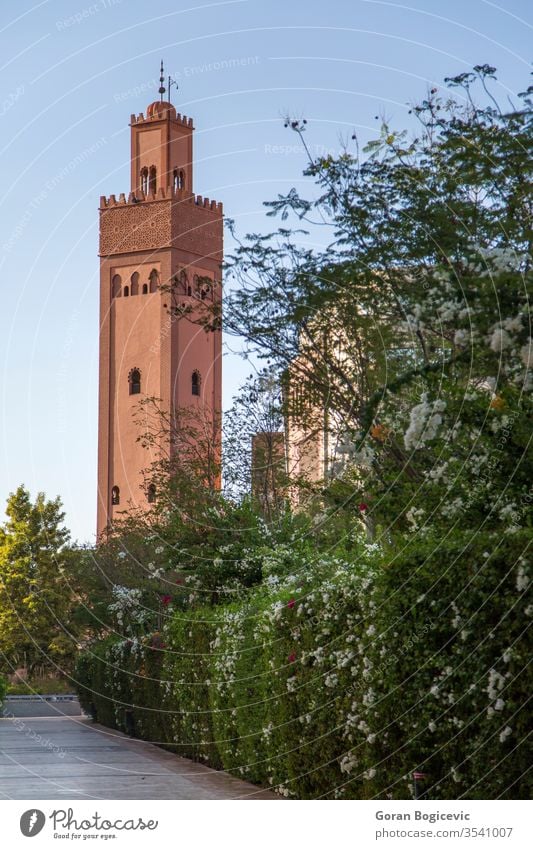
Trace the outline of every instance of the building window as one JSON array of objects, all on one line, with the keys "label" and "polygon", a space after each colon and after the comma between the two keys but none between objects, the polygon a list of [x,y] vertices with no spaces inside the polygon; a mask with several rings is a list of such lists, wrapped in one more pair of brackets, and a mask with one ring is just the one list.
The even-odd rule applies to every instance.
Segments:
[{"label": "building window", "polygon": [[156,269],[153,269],[149,276],[150,287],[150,292],[153,293],[157,291],[159,282],[159,275]]},{"label": "building window", "polygon": [[142,287],[142,294],[144,295],[148,293],[148,284],[144,283]]},{"label": "building window", "polygon": [[149,191],[155,194],[156,190],[156,167],[151,165],[149,173]]},{"label": "building window", "polygon": [[149,187],[148,174],[148,170],[145,166],[144,168],[142,168],[140,173],[141,183],[141,188],[142,192],[146,195],[148,194]]},{"label": "building window", "polygon": [[196,370],[192,372],[191,381],[191,387],[192,395],[196,396],[200,396],[200,388],[201,380],[200,373]]},{"label": "building window", "polygon": [[184,189],[185,185],[185,179],[183,170],[178,170],[176,167],[173,171],[173,184],[174,190],[180,190]]},{"label": "building window", "polygon": [[147,493],[147,499],[149,503],[154,503],[156,500],[156,487],[153,483],[148,486]]},{"label": "building window", "polygon": [[113,486],[111,496],[112,505],[116,506],[120,504],[120,490],[118,486]]},{"label": "building window", "polygon": [[124,297],[128,297],[130,293],[129,290],[129,286],[125,286],[124,289]]},{"label": "building window", "polygon": [[131,276],[131,287],[130,292],[132,296],[138,295],[139,291],[139,274],[135,271]]},{"label": "building window", "polygon": [[117,274],[112,277],[112,297],[114,298],[120,296],[121,292],[121,276]]},{"label": "building window", "polygon": [[141,393],[141,373],[139,369],[135,368],[136,369],[132,369],[129,375],[129,394],[132,395]]}]

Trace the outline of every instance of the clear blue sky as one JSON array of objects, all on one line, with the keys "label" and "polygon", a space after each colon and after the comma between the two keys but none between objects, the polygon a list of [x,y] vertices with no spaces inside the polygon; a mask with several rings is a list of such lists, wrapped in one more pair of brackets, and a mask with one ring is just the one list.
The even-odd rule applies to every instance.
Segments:
[{"label": "clear blue sky", "polygon": [[[74,538],[93,542],[95,521],[98,346],[98,196],[129,190],[129,117],[155,99],[160,58],[181,86],[173,98],[179,110],[195,118],[196,193],[223,201],[227,215],[235,219],[241,232],[271,228],[272,220],[265,220],[262,201],[301,183],[304,155],[293,147],[298,138],[283,128],[282,115],[287,112],[309,120],[308,141],[314,151],[339,148],[339,136],[356,130],[364,141],[377,131],[375,115],[385,113],[396,126],[408,124],[406,103],[423,96],[427,86],[484,61],[498,66],[502,98],[529,85],[533,15],[528,0],[412,0],[408,3],[376,0],[233,0],[206,4],[198,0],[48,0],[2,3],[1,46],[0,144],[3,180],[1,199],[0,276],[0,500],[23,481],[32,490],[61,495]],[[226,404],[248,369],[228,351],[223,368]]]}]

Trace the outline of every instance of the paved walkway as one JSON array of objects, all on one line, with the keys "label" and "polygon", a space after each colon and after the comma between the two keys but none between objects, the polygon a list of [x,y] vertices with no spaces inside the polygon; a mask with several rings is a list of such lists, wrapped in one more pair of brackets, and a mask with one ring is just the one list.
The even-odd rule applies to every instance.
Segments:
[{"label": "paved walkway", "polygon": [[0,716],[11,717],[26,717],[30,718],[68,716],[81,716],[82,712],[77,698],[70,696],[11,696],[7,697],[0,711]]},{"label": "paved walkway", "polygon": [[275,794],[175,755],[151,744],[129,738],[119,732],[101,726],[82,716],[63,716],[31,718],[12,716],[0,720],[0,799],[192,799],[280,799]]}]

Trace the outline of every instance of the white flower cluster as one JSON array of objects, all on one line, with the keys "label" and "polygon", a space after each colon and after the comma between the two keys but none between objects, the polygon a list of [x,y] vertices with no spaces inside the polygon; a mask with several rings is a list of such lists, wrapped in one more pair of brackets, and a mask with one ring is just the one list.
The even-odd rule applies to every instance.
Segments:
[{"label": "white flower cluster", "polygon": [[297,687],[297,679],[295,675],[288,678],[286,684],[286,689],[288,693],[292,693],[296,691]]},{"label": "white flower cluster", "polygon": [[489,678],[487,688],[487,693],[489,697],[490,701],[494,701],[497,697],[500,691],[505,684],[505,680],[504,676],[497,672],[495,669],[491,668],[489,672]]},{"label": "white flower cluster", "polygon": [[348,774],[354,771],[358,767],[358,762],[356,756],[354,752],[350,752],[343,757],[340,761],[340,768],[342,773],[346,773]]},{"label": "white flower cluster", "polygon": [[462,618],[458,607],[455,601],[452,601],[450,606],[454,614],[454,618],[452,620],[452,626],[455,630],[459,629],[462,623]]},{"label": "white flower cluster", "polygon": [[455,331],[453,342],[454,341],[455,346],[461,348],[465,348],[473,342],[475,337],[475,333],[471,333],[470,331],[460,328]]},{"label": "white flower cluster", "polygon": [[442,463],[433,467],[429,470],[425,476],[435,483],[444,482],[448,482],[447,471],[448,471],[449,461],[446,460]]},{"label": "white flower cluster", "polygon": [[458,514],[464,507],[464,502],[462,498],[458,496],[450,501],[445,502],[441,506],[441,514],[444,516],[452,517]]},{"label": "white flower cluster", "polygon": [[269,739],[274,729],[274,725],[271,721],[269,724],[262,729],[262,736],[267,740]]},{"label": "white flower cluster", "polygon": [[435,438],[439,428],[443,420],[441,414],[446,409],[446,401],[438,399],[433,402],[429,401],[427,393],[423,393],[421,403],[412,408],[410,414],[410,422],[407,430],[404,435],[404,443],[407,450],[415,450],[423,448],[427,442]]},{"label": "white flower cluster", "polygon": [[528,589],[530,582],[530,578],[528,572],[524,563],[520,562],[517,570],[516,585],[517,591],[521,593]]},{"label": "white flower cluster", "polygon": [[119,626],[123,627],[126,616],[136,624],[141,624],[145,622],[148,614],[146,610],[140,606],[140,602],[142,593],[140,589],[132,589],[119,585],[114,585],[112,592],[115,601],[108,606],[109,612],[115,615]]},{"label": "white flower cluster", "polygon": [[420,526],[420,522],[425,514],[424,508],[419,508],[413,507],[405,514],[408,522],[412,531],[417,531]]},{"label": "white flower cluster", "polygon": [[487,686],[487,692],[489,699],[491,702],[487,710],[488,719],[494,716],[495,712],[501,712],[505,706],[505,702],[499,695],[505,683],[506,676],[501,675],[497,670],[491,668],[489,672],[489,678]]},{"label": "white flower cluster", "polygon": [[501,743],[505,742],[505,741],[512,733],[512,728],[508,726],[506,726],[501,732],[499,736],[499,739]]},{"label": "white flower cluster", "polygon": [[523,336],[523,329],[529,318],[528,314],[524,313],[502,319],[490,328],[486,340],[488,347],[500,357],[500,372],[513,382],[521,385],[527,391],[533,390],[533,378],[531,371],[533,360],[533,342],[530,336],[524,345]]},{"label": "white flower cluster", "polygon": [[527,256],[525,253],[521,253],[510,247],[489,247],[477,246],[477,251],[481,259],[481,263],[472,264],[471,268],[482,276],[487,277],[499,272],[519,272]]},{"label": "white flower cluster", "polygon": [[508,332],[500,326],[497,326],[493,328],[488,341],[490,349],[496,353],[500,353],[502,351],[511,347],[512,345],[512,340]]},{"label": "white flower cluster", "polygon": [[533,367],[533,340],[530,336],[526,344],[524,344],[520,350],[520,358],[524,366],[529,370]]},{"label": "white flower cluster", "polygon": [[370,768],[364,772],[362,777],[366,780],[372,780],[376,775],[376,769],[374,768]]},{"label": "white flower cluster", "polygon": [[286,798],[291,797],[289,796],[293,795],[289,789],[289,788],[285,787],[284,785],[280,784],[275,789],[278,794]]},{"label": "white flower cluster", "polygon": [[356,466],[359,466],[363,468],[371,468],[373,462],[375,458],[375,453],[373,449],[368,445],[364,444],[359,451],[353,453],[353,460]]}]

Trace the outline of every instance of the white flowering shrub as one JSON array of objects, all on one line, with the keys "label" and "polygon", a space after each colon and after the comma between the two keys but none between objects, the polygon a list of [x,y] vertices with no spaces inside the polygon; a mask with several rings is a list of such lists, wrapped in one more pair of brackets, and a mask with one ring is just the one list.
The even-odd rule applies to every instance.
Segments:
[{"label": "white flowering shrub", "polygon": [[364,651],[373,667],[372,678],[377,697],[364,719],[374,740],[364,751],[366,768],[375,770],[370,793],[381,798],[408,798],[414,770],[427,774],[422,788],[429,798],[529,798],[532,788],[527,775],[530,761],[528,715],[529,687],[527,671],[530,653],[526,636],[532,615],[529,583],[522,577],[531,574],[527,531],[510,536],[461,530],[445,539],[412,540],[403,551],[393,555],[375,586],[376,628]]},{"label": "white flowering shrub", "polygon": [[400,554],[362,546],[352,560],[323,554],[308,569],[252,591],[245,600],[235,604],[175,613],[164,634],[141,641],[109,641],[79,660],[78,679],[83,685],[81,699],[102,723],[129,730],[125,711],[132,711],[135,734],[185,755],[276,790],[288,798],[412,798],[412,772],[426,773],[423,789],[428,798],[520,798],[530,796],[527,703],[530,695],[524,671],[530,659],[524,635],[533,615],[531,596],[531,563],[527,555],[527,535],[522,531],[510,536],[459,532],[446,539],[411,540]]}]

